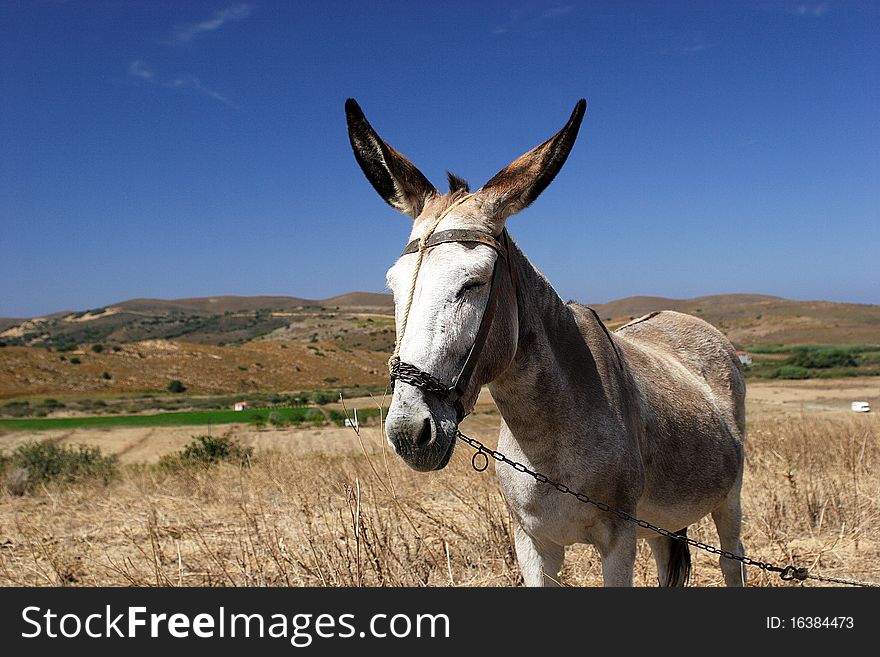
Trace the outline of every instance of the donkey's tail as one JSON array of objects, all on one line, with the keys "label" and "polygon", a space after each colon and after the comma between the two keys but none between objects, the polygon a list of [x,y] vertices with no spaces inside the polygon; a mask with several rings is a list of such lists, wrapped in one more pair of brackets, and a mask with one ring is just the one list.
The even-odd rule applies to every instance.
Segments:
[{"label": "donkey's tail", "polygon": [[[691,566],[691,557],[688,543],[680,540],[672,540],[667,569],[667,574],[665,586],[669,587],[686,586],[690,578]],[[687,536],[687,527],[674,533],[681,536]]]}]

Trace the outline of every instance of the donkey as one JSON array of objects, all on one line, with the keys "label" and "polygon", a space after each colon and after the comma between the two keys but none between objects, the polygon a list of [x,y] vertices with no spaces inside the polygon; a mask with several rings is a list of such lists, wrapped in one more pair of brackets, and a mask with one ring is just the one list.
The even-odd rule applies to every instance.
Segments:
[{"label": "donkey", "polygon": [[[593,310],[577,303],[564,303],[550,284],[511,240],[505,228],[506,219],[530,205],[557,175],[573,147],[587,105],[581,98],[563,129],[511,163],[473,193],[462,178],[448,173],[449,193],[440,193],[410,161],[380,138],[352,98],[345,105],[349,137],[357,161],[370,183],[388,204],[414,219],[408,247],[387,273],[387,283],[394,295],[397,339],[390,367],[394,389],[385,425],[388,442],[410,467],[421,472],[442,469],[450,461],[462,418],[472,410],[482,385],[487,384],[502,419],[497,450],[528,468],[624,512],[685,536],[688,526],[711,512],[723,550],[742,557],[740,497],[744,465],[745,383],[733,346],[718,330],[698,318],[672,311],[653,312],[610,333]],[[592,543],[600,553],[605,586],[631,586],[638,538],[646,538],[655,558],[660,586],[685,585],[690,573],[689,546],[684,542],[644,529],[614,513],[589,505],[498,462],[495,471],[514,522],[515,552],[526,586],[558,585],[566,545]],[[720,565],[727,586],[744,586],[745,570],[740,561],[721,556]]]}]

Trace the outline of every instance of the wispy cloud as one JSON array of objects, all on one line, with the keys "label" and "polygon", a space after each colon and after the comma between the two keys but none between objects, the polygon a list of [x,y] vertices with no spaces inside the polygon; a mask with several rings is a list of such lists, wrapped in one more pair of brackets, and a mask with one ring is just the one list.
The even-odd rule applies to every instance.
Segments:
[{"label": "wispy cloud", "polygon": [[791,9],[789,13],[800,16],[820,17],[828,13],[829,9],[828,5],[825,3],[805,3]]},{"label": "wispy cloud", "polygon": [[550,19],[566,15],[574,11],[574,5],[560,5],[546,9],[541,15],[541,19]]},{"label": "wispy cloud", "polygon": [[683,55],[703,52],[717,47],[721,45],[722,41],[709,41],[699,38],[695,38],[675,46],[659,48],[653,52],[657,55],[672,55],[676,54]]},{"label": "wispy cloud", "polygon": [[129,75],[148,81],[152,81],[154,77],[154,71],[140,60],[136,60],[131,62],[128,68]]},{"label": "wispy cloud", "polygon": [[700,52],[714,48],[720,45],[720,41],[716,42],[696,42],[692,44],[680,46],[676,50],[682,53],[695,53]]},{"label": "wispy cloud", "polygon": [[575,9],[574,5],[556,5],[536,14],[533,10],[522,7],[512,9],[509,13],[506,21],[494,25],[491,29],[492,33],[498,35],[502,35],[518,29],[525,29],[539,25],[542,21],[551,20],[572,13]]},{"label": "wispy cloud", "polygon": [[196,77],[189,75],[185,75],[169,81],[163,85],[171,88],[184,89],[188,89],[213,99],[230,107],[236,107],[227,97],[212,89],[206,86]]},{"label": "wispy cloud", "polygon": [[238,108],[229,98],[202,83],[200,79],[194,76],[187,74],[168,79],[158,77],[152,67],[140,60],[133,60],[128,67],[128,74],[151,85],[173,89],[188,90],[222,103],[233,108]]},{"label": "wispy cloud", "polygon": [[204,34],[218,30],[229,23],[242,21],[252,14],[253,7],[245,2],[227,7],[215,13],[211,18],[192,24],[176,28],[174,32],[173,38],[176,43],[187,43]]}]

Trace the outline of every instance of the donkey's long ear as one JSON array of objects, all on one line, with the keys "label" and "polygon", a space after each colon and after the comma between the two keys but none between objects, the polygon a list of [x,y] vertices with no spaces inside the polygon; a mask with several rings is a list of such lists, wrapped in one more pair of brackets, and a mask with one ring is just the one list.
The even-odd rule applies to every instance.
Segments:
[{"label": "donkey's long ear", "polygon": [[586,99],[581,99],[577,103],[569,120],[561,130],[547,141],[521,156],[495,175],[477,192],[478,196],[483,197],[493,218],[499,222],[522,210],[532,203],[550,183],[564,164],[574,144],[586,107]]},{"label": "donkey's long ear", "polygon": [[360,107],[354,99],[349,98],[345,103],[345,107],[349,136],[354,154],[360,166],[367,178],[379,194],[388,204],[413,218],[417,217],[424,207],[426,200],[438,192],[422,173],[405,157],[382,140],[366,119]]}]

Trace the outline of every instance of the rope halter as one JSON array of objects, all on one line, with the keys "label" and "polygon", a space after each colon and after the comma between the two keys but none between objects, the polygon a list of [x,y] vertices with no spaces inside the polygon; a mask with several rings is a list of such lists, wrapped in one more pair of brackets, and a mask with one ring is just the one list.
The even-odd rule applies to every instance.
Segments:
[{"label": "rope halter", "polygon": [[[511,242],[506,230],[502,230],[502,242],[486,232],[466,229],[457,229],[435,232],[442,220],[454,209],[474,195],[468,194],[454,202],[439,215],[420,238],[409,243],[401,255],[416,253],[417,258],[401,321],[394,350],[388,362],[392,386],[399,380],[439,396],[454,407],[459,423],[467,414],[461,401],[474,373],[479,356],[487,340],[497,305],[497,281],[499,274],[499,260],[506,259],[515,290],[515,272],[509,252]],[[489,298],[475,340],[459,373],[449,385],[414,365],[401,361],[400,352],[415,294],[419,274],[426,250],[436,245],[450,242],[479,243],[493,248],[497,254],[490,286]]]}]

